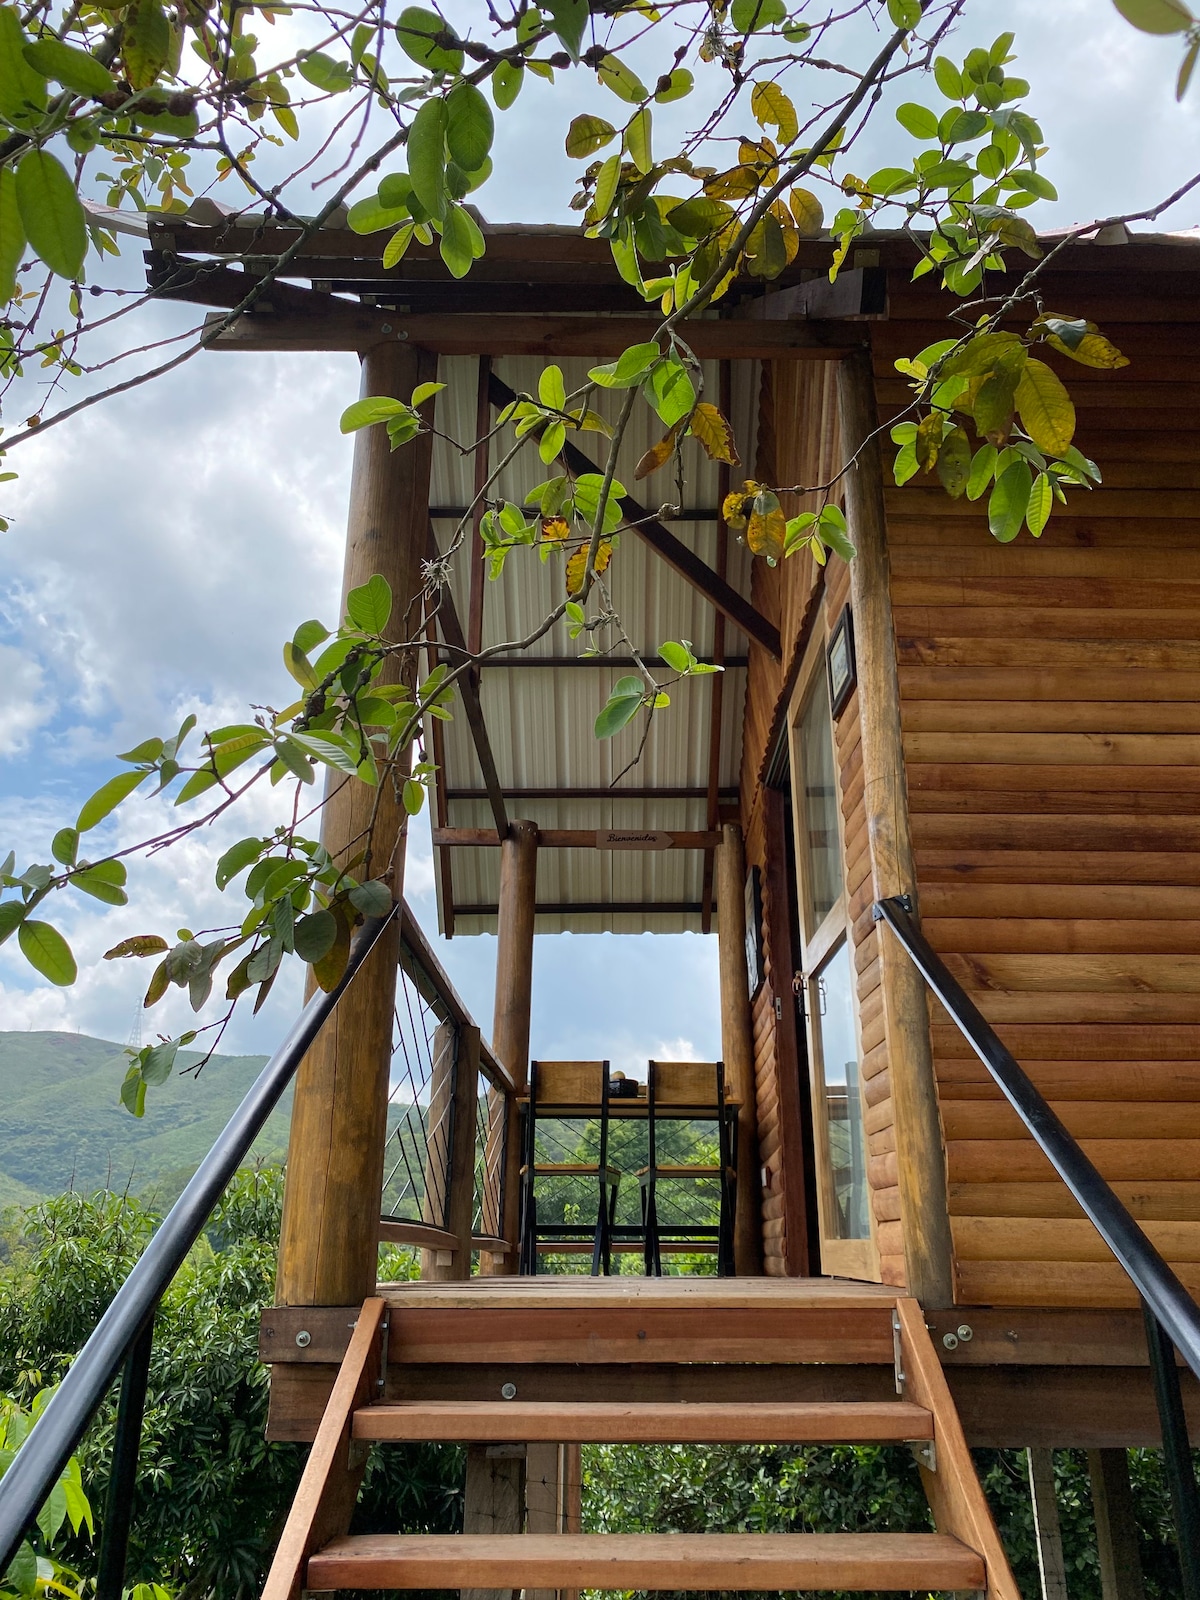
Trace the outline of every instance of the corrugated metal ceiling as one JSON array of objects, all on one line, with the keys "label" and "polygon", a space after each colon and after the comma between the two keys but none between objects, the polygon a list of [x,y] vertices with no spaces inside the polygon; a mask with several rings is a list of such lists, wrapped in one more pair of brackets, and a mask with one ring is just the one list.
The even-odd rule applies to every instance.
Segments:
[{"label": "corrugated metal ceiling", "polygon": [[[484,667],[480,700],[511,818],[527,817],[548,829],[704,830],[713,677],[680,683],[668,710],[656,716],[640,760],[615,785],[613,779],[636,755],[641,719],[609,741],[596,741],[593,724],[623,666],[575,665]],[[700,929],[704,859],[699,850],[617,851],[546,848],[538,856],[538,904],[557,909],[538,913],[538,932],[671,932]],[[639,652],[653,656],[665,640],[689,639],[701,658],[714,652],[713,606],[634,533],[624,532],[607,576],[614,609]],[[561,557],[542,563],[532,548],[512,553],[499,580],[484,585],[484,647],[520,640],[560,601],[564,578]],[[469,727],[460,707],[445,729],[445,767],[439,777],[449,827],[490,827],[492,820]],[[459,847],[449,851],[454,933],[494,931],[499,877],[499,850]],[[449,385],[437,398],[436,427],[464,445],[476,437],[477,362],[452,356],[441,360],[438,376]],[[649,408],[639,401],[619,458],[617,476],[643,502],[655,506],[675,493],[668,472],[634,485],[634,465],[664,430]],[[474,460],[440,437],[434,444],[432,506],[464,507],[473,497]],[[746,670],[736,666],[725,672],[719,787],[737,791]],[[758,369],[754,363],[734,363],[732,416],[743,462],[753,462],[757,420]],[[714,512],[718,501],[718,471],[693,440],[685,443],[686,508]],[[519,503],[534,485],[552,473],[530,447],[501,476],[497,493]],[[718,526],[709,519],[670,522],[671,531],[711,566],[717,565]],[[516,392],[534,392],[543,363],[534,357],[497,359],[494,372]],[[527,650],[527,658],[578,658],[581,646],[559,623]],[[471,541],[466,539],[452,559],[453,594],[465,627],[469,608]],[[749,596],[749,553],[730,539],[727,581]],[[570,359],[561,363],[568,391],[585,381],[588,362]],[[747,644],[742,632],[727,624],[725,654],[745,659]],[[599,391],[592,407],[613,420],[622,395]],[[577,436],[586,454],[602,459],[606,441],[597,433]],[[714,362],[704,368],[706,394],[716,400],[720,375]],[[453,535],[454,522],[437,518],[434,529],[443,550]],[[439,925],[447,932],[446,886],[438,875]],[[608,790],[601,798],[565,797],[559,791]],[[512,432],[491,445],[497,461]],[[610,637],[615,655],[628,656],[627,647]]]}]

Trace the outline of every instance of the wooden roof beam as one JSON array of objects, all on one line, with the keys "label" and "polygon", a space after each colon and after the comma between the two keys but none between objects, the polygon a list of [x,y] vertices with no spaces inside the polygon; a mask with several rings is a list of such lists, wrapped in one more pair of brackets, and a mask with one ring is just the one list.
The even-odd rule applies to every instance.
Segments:
[{"label": "wooden roof beam", "polygon": [[[783,659],[779,629],[630,495],[620,500],[621,510],[638,535],[648,544],[682,577],[708,599],[711,604],[777,660]],[[561,458],[570,470],[576,474],[595,473],[601,469],[569,440],[563,446]],[[498,410],[518,398],[513,390],[493,373],[490,379],[490,392],[493,404]]]}]

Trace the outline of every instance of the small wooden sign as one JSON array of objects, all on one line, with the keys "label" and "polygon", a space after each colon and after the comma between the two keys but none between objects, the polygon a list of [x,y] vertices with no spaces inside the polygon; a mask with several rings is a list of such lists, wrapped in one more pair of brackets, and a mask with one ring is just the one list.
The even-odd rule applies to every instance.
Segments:
[{"label": "small wooden sign", "polygon": [[595,838],[596,847],[600,849],[644,851],[658,851],[672,848],[673,836],[666,832],[650,830],[613,830],[597,830]]}]

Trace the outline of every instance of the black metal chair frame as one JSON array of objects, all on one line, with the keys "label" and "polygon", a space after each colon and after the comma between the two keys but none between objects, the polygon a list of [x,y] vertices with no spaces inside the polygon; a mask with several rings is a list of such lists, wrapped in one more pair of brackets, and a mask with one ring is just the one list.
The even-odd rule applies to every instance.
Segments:
[{"label": "black metal chair frame", "polygon": [[[661,1243],[663,1239],[702,1242],[715,1240],[718,1277],[735,1275],[733,1244],[736,1207],[736,1139],[731,1125],[737,1110],[726,1105],[724,1062],[715,1063],[716,1085],[715,1120],[717,1124],[719,1170],[716,1174],[697,1168],[694,1174],[673,1173],[663,1177],[658,1168],[657,1129],[656,1062],[648,1063],[647,1088],[648,1166],[639,1172],[645,1271],[647,1276],[662,1276]],[[701,1225],[663,1226],[658,1220],[657,1189],[659,1181],[684,1181],[715,1175],[719,1186],[719,1218],[717,1226]],[[696,1120],[693,1110],[688,1112],[688,1120]]]},{"label": "black metal chair frame", "polygon": [[[538,1062],[531,1062],[528,1103],[525,1108],[518,1270],[521,1275],[536,1275],[538,1271],[538,1239],[576,1242],[587,1235],[586,1224],[539,1223],[537,1215],[536,1178],[554,1174],[554,1166],[538,1167],[536,1160],[536,1138],[538,1114],[537,1093]],[[592,1233],[592,1276],[611,1275],[611,1251],[621,1172],[608,1165],[610,1063],[604,1060],[602,1067],[600,1100],[598,1110],[600,1129],[599,1153],[594,1173],[597,1180],[597,1217]],[[589,1176],[590,1170],[577,1176]]]}]

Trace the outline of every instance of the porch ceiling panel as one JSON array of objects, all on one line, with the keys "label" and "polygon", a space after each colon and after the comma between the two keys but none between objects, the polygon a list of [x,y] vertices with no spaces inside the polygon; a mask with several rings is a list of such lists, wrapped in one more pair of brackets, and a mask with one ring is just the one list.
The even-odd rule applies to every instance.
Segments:
[{"label": "porch ceiling panel", "polygon": [[[518,645],[562,598],[564,563],[557,554],[544,564],[532,549],[513,551],[499,580],[484,583],[483,644],[489,648],[511,641],[503,656],[566,660],[566,666],[484,666],[480,682],[483,713],[511,818],[527,817],[548,829],[699,831],[705,829],[713,676],[678,684],[670,710],[655,719],[640,760],[618,779],[622,769],[635,757],[643,725],[640,718],[610,741],[596,741],[592,724],[626,665],[578,663],[584,640],[572,641],[561,622],[523,652]],[[580,848],[545,850],[539,858],[538,903],[557,908],[538,915],[538,931],[679,931],[699,929],[704,857],[700,851],[614,852]],[[708,601],[635,534],[626,530],[606,577],[612,604],[634,648],[651,656],[665,640],[687,638],[702,658],[713,652],[715,611]],[[460,711],[444,728],[445,764],[440,776],[449,827],[490,827],[491,809],[479,795],[484,785],[468,726]],[[499,850],[477,846],[450,852],[455,932],[494,932]],[[443,358],[438,373],[450,386],[438,396],[437,428],[460,442],[474,439],[478,364],[470,358]],[[640,404],[618,460],[618,478],[653,511],[675,493],[667,471],[635,484],[633,467],[664,430]],[[746,673],[742,665],[726,671],[718,781],[727,799],[737,786]],[[464,507],[473,497],[474,463],[440,438],[435,443],[431,501],[434,507]],[[718,469],[688,443],[686,509],[713,513],[719,500]],[[752,460],[757,370],[748,362],[735,370],[734,415],[743,460]],[[552,472],[531,447],[501,476],[498,493],[516,502]],[[667,523],[672,533],[714,569],[718,560],[718,527],[712,518]],[[470,609],[471,563],[468,537],[452,557],[453,595],[465,629]],[[541,364],[537,359],[513,358],[495,362],[496,375],[517,392],[534,390]],[[749,595],[749,555],[730,540],[727,579],[742,595]],[[725,653],[744,662],[748,643],[739,628],[726,624]],[[584,451],[602,463],[607,440],[596,432],[579,437]],[[601,391],[592,407],[613,419],[624,396]],[[562,362],[568,392],[584,380],[588,362]],[[611,629],[596,641],[627,661],[630,647]],[[434,525],[439,547],[446,550],[456,524],[439,518]],[[720,376],[715,364],[705,364],[706,392],[716,401]],[[439,921],[445,927],[444,883],[438,875]],[[585,799],[561,791],[608,790],[612,793]],[[507,445],[493,440],[493,462]],[[521,790],[554,796],[526,800]]]}]

